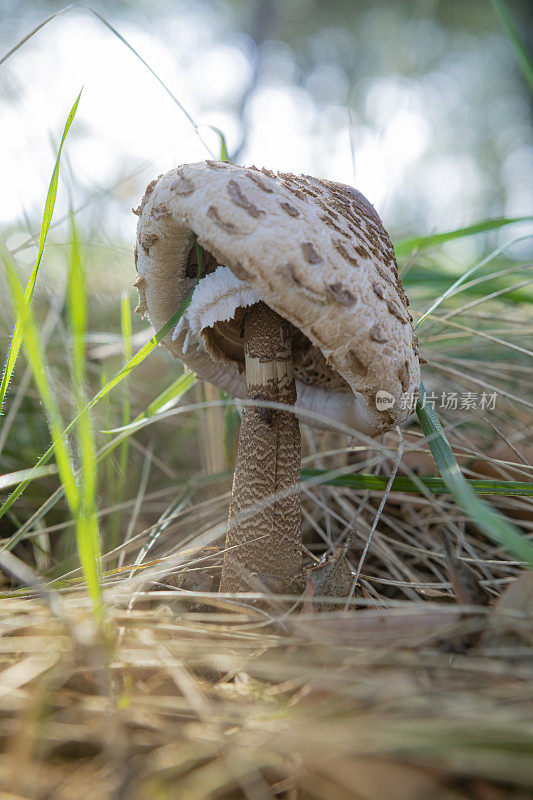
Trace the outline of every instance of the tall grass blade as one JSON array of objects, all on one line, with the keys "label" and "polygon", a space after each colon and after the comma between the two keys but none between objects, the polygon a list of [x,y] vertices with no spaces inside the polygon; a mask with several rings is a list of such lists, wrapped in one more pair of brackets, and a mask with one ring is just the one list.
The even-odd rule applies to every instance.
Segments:
[{"label": "tall grass blade", "polygon": [[436,413],[425,401],[426,393],[422,384],[416,410],[421,426],[442,478],[459,505],[472,521],[491,539],[513,556],[533,569],[533,547],[514,525],[478,497],[472,486],[468,484],[461,471]]},{"label": "tall grass blade", "polygon": [[[123,363],[126,364],[131,358],[133,353],[132,344],[132,324],[130,303],[127,292],[123,291],[121,295],[121,327],[123,347]],[[122,501],[126,484],[126,478],[129,455],[129,438],[125,438],[121,444],[118,462],[118,476],[114,476],[115,487],[113,494],[116,504],[120,505]],[[125,425],[129,422],[131,414],[130,389],[129,377],[123,381],[122,400],[122,424]],[[113,516],[109,538],[112,550],[118,543],[122,515],[120,510]]]},{"label": "tall grass blade", "polygon": [[531,92],[533,92],[533,65],[515,23],[510,14],[504,0],[491,0],[492,7],[499,22],[510,42],[514,51],[518,63]]},{"label": "tall grass blade", "polygon": [[444,232],[423,236],[407,238],[395,243],[394,247],[397,257],[405,257],[415,250],[420,250],[439,245],[456,239],[468,237],[478,233],[495,230],[514,223],[532,221],[533,215],[510,218],[497,218],[485,220],[471,225]]},{"label": "tall grass blade", "polygon": [[17,267],[10,255],[5,250],[3,257],[13,308],[20,322],[20,338],[46,414],[52,439],[52,446],[49,450],[54,452],[60,478],[64,488],[67,501],[71,509],[77,509],[79,502],[78,488],[74,476],[58,407],[47,376],[45,357],[40,338],[31,307],[26,301],[26,297],[17,272]]},{"label": "tall grass blade", "polygon": [[229,160],[228,152],[225,137],[221,129],[215,126],[211,125],[209,127],[217,134],[219,138],[220,148],[220,160],[224,162],[228,162]]},{"label": "tall grass blade", "polygon": [[[89,412],[99,401],[105,397],[117,386],[141,363],[149,356],[158,345],[174,328],[189,304],[193,293],[193,289],[175,313],[162,327],[119,371],[111,380],[107,382],[87,404],[84,409]],[[0,519],[27,487],[33,478],[33,470],[30,474],[9,496],[0,508]],[[54,450],[52,445],[36,463],[33,469],[47,463]],[[66,435],[77,422],[77,416],[62,433]]]},{"label": "tall grass blade", "polygon": [[[131,359],[133,354],[132,343],[132,326],[131,309],[127,293],[123,292],[121,296],[121,327],[123,346],[123,363],[125,364]],[[122,418],[123,424],[127,424],[130,418],[131,413],[130,386],[129,378],[126,378],[123,383],[123,397]],[[126,473],[129,453],[129,442],[126,438],[122,444],[119,461],[122,483],[122,487],[124,484],[124,477]]]},{"label": "tall grass blade", "polygon": [[[322,484],[348,488],[359,490],[384,491],[388,484],[389,478],[383,475],[379,476],[361,473],[336,476],[330,477],[330,471],[316,468],[304,468],[301,472],[301,479],[305,481],[323,476]],[[533,482],[504,481],[477,479],[464,479],[469,487],[478,494],[502,496],[518,496],[533,497]],[[431,476],[427,477],[417,477],[417,482],[406,476],[397,476],[392,482],[391,491],[407,493],[420,493],[419,482],[435,494],[447,493],[451,491],[446,482],[441,478]]]},{"label": "tall grass blade", "polygon": [[[19,484],[27,478],[32,471],[32,469],[23,469],[15,472],[7,473],[0,475],[0,492],[11,487]],[[48,465],[35,470],[32,479],[35,479],[52,475],[57,473],[57,469],[55,465]]]},{"label": "tall grass blade", "polygon": [[[494,250],[461,275],[442,293],[434,300],[426,311],[421,315],[416,324],[415,328],[421,325],[432,313],[437,308],[449,297],[458,293],[459,288],[467,281],[467,279],[477,272],[488,263],[503,252],[509,245],[531,237],[530,236],[518,237],[513,240]],[[517,287],[505,287],[501,293],[512,291]],[[526,281],[527,285],[531,281]]]},{"label": "tall grass blade", "polygon": [[77,435],[80,464],[80,471],[78,485],[78,501],[74,511],[76,518],[76,538],[80,562],[97,617],[102,619],[102,610],[100,583],[102,573],[100,535],[97,518],[96,492],[97,488],[97,471],[94,442],[86,400],[85,380],[86,356],[87,300],[85,265],[80,249],[80,243],[73,215],[71,212],[71,243],[69,251],[69,260],[67,304],[70,332],[73,394],[76,400],[77,420]]},{"label": "tall grass blade", "polygon": [[[24,292],[24,305],[30,305],[33,297],[34,289],[56,201],[60,163],[63,147],[78,107],[83,88],[78,95],[70,111],[65,124],[47,194],[41,226],[37,257]],[[2,407],[21,344],[22,332],[20,313],[16,320],[12,338],[0,386],[0,413]]]},{"label": "tall grass blade", "polygon": [[[77,484],[58,407],[47,376],[47,364],[31,306],[26,301],[25,294],[17,273],[16,265],[9,254],[4,254],[4,260],[13,307],[20,320],[22,345],[45,411],[52,439],[52,450],[55,456],[58,472],[69,508],[77,522],[77,538],[81,564],[96,613],[101,620],[100,588],[98,577],[98,535],[94,505],[96,469],[89,424],[81,415],[79,421],[80,448],[82,459],[82,480]],[[84,328],[86,311],[80,301],[84,288],[73,282],[69,295],[70,315],[73,327],[73,369],[74,383],[80,376],[80,361],[85,364],[85,353],[79,346],[78,335]]]},{"label": "tall grass blade", "polygon": [[197,378],[191,371],[187,370],[174,381],[147,406],[145,410],[135,417],[134,422],[138,422],[149,418],[172,408],[190,388],[197,383]]}]

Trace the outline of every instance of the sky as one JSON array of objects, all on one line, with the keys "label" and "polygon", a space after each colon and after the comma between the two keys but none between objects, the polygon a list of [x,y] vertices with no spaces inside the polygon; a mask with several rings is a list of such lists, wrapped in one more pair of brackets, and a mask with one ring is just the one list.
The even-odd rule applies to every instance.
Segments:
[{"label": "sky", "polygon": [[[178,18],[170,15],[158,32],[138,15],[125,15],[116,23],[123,37],[135,48],[177,98],[181,108],[133,53],[96,18],[81,8],[61,15],[44,27],[0,67],[0,176],[0,227],[8,230],[8,246],[15,248],[40,217],[63,125],[74,99],[83,86],[81,102],[65,150],[57,213],[64,213],[71,200],[75,207],[86,206],[80,215],[90,226],[100,225],[106,235],[132,240],[136,223],[129,210],[137,203],[146,184],[155,176],[182,163],[217,157],[221,149],[213,125],[224,131],[230,151],[239,142],[240,130],[234,111],[251,80],[253,67],[248,38],[238,31],[221,30],[221,14],[193,4],[187,12],[182,7]],[[245,111],[249,135],[240,161],[277,170],[308,173],[356,185],[372,202],[384,220],[400,228],[416,221],[416,208],[421,208],[420,228],[403,233],[431,232],[469,223],[486,187],[486,174],[474,156],[475,141],[466,145],[469,97],[461,82],[467,73],[475,93],[475,81],[494,81],[512,68],[512,55],[502,39],[492,39],[488,54],[486,41],[459,54],[452,52],[438,74],[413,77],[390,74],[365,76],[361,114],[348,111],[349,80],[336,63],[318,63],[302,80],[291,49],[281,41],[266,42],[261,54],[261,76]],[[497,84],[491,101],[501,104],[494,112],[494,148],[501,147],[504,156],[499,168],[505,188],[494,214],[523,215],[531,212],[531,181],[533,174],[533,148],[530,135],[519,128],[529,124],[523,98],[516,92],[499,96]],[[429,25],[424,39],[438,36]],[[15,43],[2,39],[6,48]],[[494,65],[494,52],[501,61]]]}]

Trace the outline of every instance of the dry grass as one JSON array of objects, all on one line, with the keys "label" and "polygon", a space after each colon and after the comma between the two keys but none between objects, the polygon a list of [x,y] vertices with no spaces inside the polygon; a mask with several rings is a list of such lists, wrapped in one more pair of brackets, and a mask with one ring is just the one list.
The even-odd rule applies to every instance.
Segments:
[{"label": "dry grass", "polygon": [[392,609],[316,615],[308,609],[281,619],[250,610],[192,612],[175,592],[144,595],[142,602],[155,608],[129,611],[114,606],[110,611],[107,642],[98,642],[87,601],[74,591],[63,598],[78,641],[74,641],[66,625],[37,600],[18,598],[3,601],[0,707],[3,754],[0,758],[0,780],[7,797],[28,798],[208,798],[415,798],[526,797],[533,786],[530,682],[533,677],[531,619],[519,611],[500,612],[500,618],[488,611],[406,603]]},{"label": "dry grass", "polygon": [[[454,798],[526,798],[531,787],[533,643],[531,606],[532,572],[524,574],[498,599],[517,566],[505,561],[477,563],[477,573],[445,547],[435,548],[427,518],[435,509],[409,497],[410,513],[424,517],[427,538],[415,546],[404,541],[410,525],[395,525],[405,536],[378,533],[355,610],[317,614],[311,588],[301,604],[291,610],[272,602],[263,610],[209,593],[189,592],[165,584],[197,585],[216,576],[221,556],[213,544],[196,550],[181,546],[132,572],[130,568],[107,572],[105,596],[109,618],[104,639],[98,632],[87,597],[80,589],[43,590],[47,603],[27,595],[4,593],[1,629],[0,728],[4,753],[0,758],[0,783],[7,798],[168,798],[332,798]],[[204,508],[206,528],[216,529],[225,505],[215,498],[191,509],[196,524]],[[347,491],[323,486],[319,491],[331,493],[345,514],[352,511]],[[391,526],[405,507],[402,497],[392,498],[385,526]],[[373,503],[367,499],[358,515],[363,528]],[[340,523],[332,517],[328,526],[333,538]],[[458,606],[453,595],[466,598],[472,605]],[[466,549],[481,545],[470,537]]]}]

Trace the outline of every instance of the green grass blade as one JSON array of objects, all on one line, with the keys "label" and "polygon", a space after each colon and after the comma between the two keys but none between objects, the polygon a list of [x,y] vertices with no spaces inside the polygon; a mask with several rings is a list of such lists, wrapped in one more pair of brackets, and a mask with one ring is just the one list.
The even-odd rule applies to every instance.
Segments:
[{"label": "green grass blade", "polygon": [[79,404],[84,392],[85,370],[85,335],[87,324],[87,306],[84,265],[81,255],[78,234],[74,219],[71,213],[71,241],[69,251],[69,259],[67,285],[67,309],[69,322],[72,370],[72,380],[75,398]]},{"label": "green grass blade", "polygon": [[70,508],[75,511],[79,504],[79,495],[71,464],[59,410],[46,373],[46,362],[37,327],[31,307],[27,304],[23,288],[17,273],[16,265],[8,253],[4,251],[3,256],[13,308],[20,321],[21,338],[27,360],[32,372],[47,418],[53,444],[51,449],[55,455],[59,475],[65,491],[65,495]]},{"label": "green grass blade", "polygon": [[[241,418],[238,410],[233,403],[228,403],[225,408],[224,421],[224,428],[223,443],[225,460],[228,468],[233,468],[237,454],[238,440]],[[227,399],[228,395],[221,392],[221,399]]]},{"label": "green grass blade", "polygon": [[[110,486],[116,504],[120,505],[123,499],[126,482],[127,468],[129,456],[129,438],[125,438],[121,443],[118,461],[118,476],[116,471],[113,472],[112,479]],[[127,292],[123,291],[121,295],[121,328],[123,347],[123,365],[131,359],[133,353],[132,346],[132,326],[131,309]],[[119,541],[122,513],[120,508],[113,516],[109,526],[109,549],[114,550]],[[131,409],[129,377],[123,381],[122,400],[122,425],[126,425],[130,421]]]},{"label": "green grass blade", "polygon": [[[117,386],[141,363],[148,357],[159,344],[173,329],[189,305],[193,290],[189,294],[180,307],[162,327],[119,371],[116,375],[101,388],[85,407],[86,412],[92,409],[99,401],[105,397]],[[31,474],[12,492],[0,508],[0,518],[5,514],[27,487],[32,480],[33,470]],[[54,451],[52,445],[36,463],[33,469],[38,468],[47,462]],[[63,432],[64,436],[73,428],[77,421],[77,416]]]},{"label": "green grass blade", "polygon": [[517,27],[508,10],[506,3],[502,0],[491,0],[492,7],[499,22],[510,42],[514,51],[518,63],[531,92],[533,92],[533,66],[525,46],[521,38]]},{"label": "green grass blade", "polygon": [[[41,226],[37,257],[24,292],[24,305],[29,306],[32,300],[36,281],[56,201],[60,163],[63,147],[78,107],[81,95],[82,89],[76,99],[67,118],[58,150],[54,167],[47,194]],[[21,345],[22,335],[20,312],[16,319],[12,338],[0,386],[0,410],[2,408],[7,390]]]},{"label": "green grass blade", "polygon": [[[195,374],[188,371],[182,375],[153,401],[136,419],[136,421],[145,420],[172,407],[197,381]],[[44,467],[34,466],[33,468],[21,471],[19,481],[15,480],[16,473],[12,474],[13,478],[12,482],[8,482],[5,488],[26,481],[30,482],[46,474],[52,474],[57,472],[56,466]],[[106,443],[96,454],[96,461],[97,465],[109,456],[121,443],[127,437],[136,430],[136,425],[130,431],[125,433],[121,431],[114,439]],[[4,542],[4,549],[11,550],[36,520],[23,524],[22,528]],[[58,487],[51,497],[46,500],[41,508],[41,515],[48,512],[59,500],[63,495],[62,488]],[[0,490],[2,487],[2,478],[0,478]]]},{"label": "green grass blade", "polygon": [[189,305],[192,295],[193,289],[176,312],[172,316],[162,327],[119,371],[91,400],[88,407],[90,409],[124,380],[135,368],[141,364],[144,360],[176,326],[179,320]]},{"label": "green grass blade", "polygon": [[[17,485],[24,481],[33,470],[30,468],[0,475],[0,491]],[[35,470],[36,474],[33,474],[32,479],[49,476],[57,473],[57,468],[53,465],[48,465]]]},{"label": "green grass blade", "polygon": [[[132,325],[131,310],[128,296],[126,292],[123,292],[121,298],[121,328],[123,344],[123,361],[125,365],[132,357],[133,353],[132,348]],[[129,378],[126,378],[123,383],[123,394],[122,417],[123,424],[127,424],[130,420],[131,410]],[[119,460],[119,464],[121,476],[121,493],[124,485],[124,477],[126,473],[129,453],[129,440],[126,439],[122,445]]]},{"label": "green grass blade", "polygon": [[[386,476],[378,476],[360,473],[329,477],[331,471],[315,468],[303,468],[300,475],[304,481],[324,476],[323,484],[360,490],[384,491],[390,479]],[[478,494],[502,496],[522,496],[533,497],[533,482],[503,481],[476,479],[464,479],[469,487]],[[417,482],[406,476],[397,476],[392,483],[391,490],[406,493],[420,493],[418,481],[434,494],[449,493],[450,489],[447,484],[442,478],[434,477],[419,477]]]},{"label": "green grass blade", "polygon": [[145,426],[146,421],[160,413],[170,410],[181,398],[189,389],[197,383],[197,379],[194,373],[187,370],[145,408],[146,409],[125,425],[115,428],[111,428],[100,431],[105,434],[128,434],[128,436]]},{"label": "green grass blade", "polygon": [[[432,302],[430,306],[420,317],[415,325],[415,329],[423,323],[425,319],[429,317],[435,309],[439,307],[447,298],[458,293],[458,290],[467,280],[470,277],[491,261],[497,256],[501,254],[510,243],[508,243],[492,251],[486,256],[457,278],[437,299]],[[530,236],[516,238],[512,240],[512,244]],[[506,287],[503,291],[507,292],[510,288]]]},{"label": "green grass blade", "polygon": [[193,372],[187,370],[174,381],[147,406],[146,409],[135,418],[134,422],[144,420],[173,407],[189,389],[197,383],[197,378]]},{"label": "green grass blade", "polygon": [[100,584],[102,574],[100,536],[97,515],[96,489],[97,485],[97,472],[94,441],[86,401],[85,380],[87,312],[87,299],[85,263],[81,253],[79,239],[73,215],[71,212],[71,243],[69,251],[69,263],[67,293],[67,306],[69,322],[71,347],[72,383],[73,394],[76,400],[77,418],[77,436],[80,461],[79,488],[79,502],[74,510],[76,518],[76,537],[79,557],[83,572],[96,616],[101,619],[103,614]]},{"label": "green grass blade", "polygon": [[478,497],[476,493],[463,476],[437,415],[434,410],[424,402],[425,388],[421,384],[421,391],[416,410],[421,426],[442,478],[459,505],[468,516],[488,537],[501,546],[514,557],[533,568],[533,547],[514,525],[499,513]]},{"label": "green grass blade", "polygon": [[225,162],[229,162],[229,159],[225,137],[221,129],[212,125],[208,126],[218,135],[220,144],[220,160]]},{"label": "green grass blade", "polygon": [[520,222],[533,221],[533,215],[528,216],[509,218],[497,218],[481,221],[468,226],[448,231],[425,236],[407,238],[395,243],[394,247],[397,257],[401,258],[406,256],[415,250],[420,250],[439,245],[456,239],[468,237],[478,233],[495,230],[514,223]]}]

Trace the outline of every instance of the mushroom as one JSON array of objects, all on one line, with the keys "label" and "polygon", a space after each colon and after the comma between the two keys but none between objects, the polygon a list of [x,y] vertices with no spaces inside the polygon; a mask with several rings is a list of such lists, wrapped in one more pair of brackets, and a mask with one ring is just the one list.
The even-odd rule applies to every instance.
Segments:
[{"label": "mushroom", "polygon": [[[162,327],[193,290],[191,302],[174,331],[165,338],[164,345],[203,379],[213,383],[233,397],[247,400],[243,410],[220,590],[224,592],[256,591],[295,592],[302,587],[301,501],[299,487],[301,452],[299,425],[294,409],[312,412],[305,420],[315,427],[328,429],[339,423],[373,437],[401,423],[411,412],[412,402],[400,402],[401,396],[416,397],[420,381],[419,354],[407,300],[399,279],[393,247],[375,210],[362,194],[350,186],[316,178],[247,168],[224,162],[209,161],[183,165],[150,182],[138,210],[136,258],[139,312],[148,314],[155,329]],[[199,276],[196,243],[203,248],[202,272]]]}]

